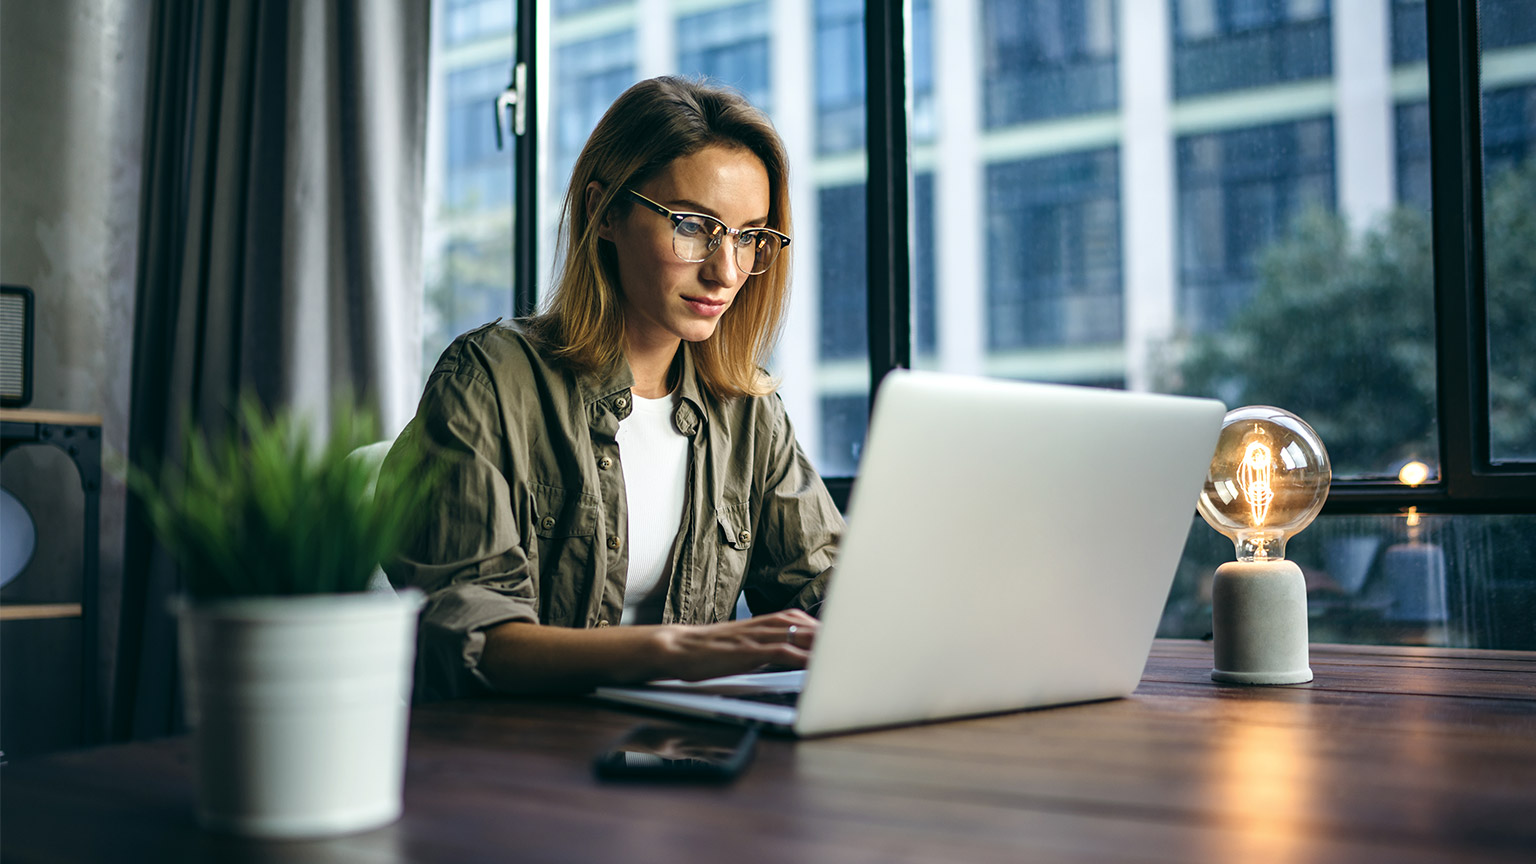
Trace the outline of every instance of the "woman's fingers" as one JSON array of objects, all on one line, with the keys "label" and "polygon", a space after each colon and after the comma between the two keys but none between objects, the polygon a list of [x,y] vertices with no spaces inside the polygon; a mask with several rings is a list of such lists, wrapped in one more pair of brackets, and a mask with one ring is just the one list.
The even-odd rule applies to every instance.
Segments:
[{"label": "woman's fingers", "polygon": [[798,610],[789,610],[738,621],[685,628],[679,638],[681,677],[692,680],[746,672],[766,666],[804,668],[808,661],[819,624],[815,618]]}]

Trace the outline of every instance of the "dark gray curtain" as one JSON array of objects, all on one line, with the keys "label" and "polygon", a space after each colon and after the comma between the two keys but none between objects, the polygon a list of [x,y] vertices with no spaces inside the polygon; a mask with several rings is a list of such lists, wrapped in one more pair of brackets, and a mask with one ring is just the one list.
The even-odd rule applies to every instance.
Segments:
[{"label": "dark gray curtain", "polygon": [[[253,394],[269,407],[292,406],[324,415],[336,393],[353,393],[378,411],[392,433],[409,417],[419,381],[420,258],[430,14],[428,0],[160,0],[153,5],[128,457],[138,465],[158,465],[183,451],[184,419],[218,430],[241,394]],[[151,539],[138,503],[130,500],[124,566],[124,599],[113,728],[117,738],[163,734],[181,727],[174,633],[167,602],[179,585],[175,568]]]}]

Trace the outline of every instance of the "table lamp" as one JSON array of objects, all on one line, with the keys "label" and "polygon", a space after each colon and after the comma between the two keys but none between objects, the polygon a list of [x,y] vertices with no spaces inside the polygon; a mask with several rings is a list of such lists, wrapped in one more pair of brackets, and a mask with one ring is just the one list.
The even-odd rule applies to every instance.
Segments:
[{"label": "table lamp", "polygon": [[1211,526],[1234,542],[1237,560],[1218,567],[1212,589],[1214,652],[1213,679],[1220,682],[1257,685],[1302,684],[1314,678],[1309,666],[1305,579],[1299,567],[1283,557],[1287,540],[1307,526],[1321,509],[1330,485],[1331,471],[1327,453],[1317,433],[1296,415],[1272,406],[1247,406],[1226,414],[1205,485],[1197,504],[1199,513]]}]

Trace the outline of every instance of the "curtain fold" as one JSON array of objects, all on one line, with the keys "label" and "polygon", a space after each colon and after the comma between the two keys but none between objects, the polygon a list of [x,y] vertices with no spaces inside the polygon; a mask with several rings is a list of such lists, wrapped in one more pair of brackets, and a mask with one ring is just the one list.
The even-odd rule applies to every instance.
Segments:
[{"label": "curtain fold", "polygon": [[[144,175],[128,456],[136,464],[152,467],[177,458],[185,443],[185,420],[214,431],[225,426],[240,395],[251,394],[266,406],[309,410],[322,425],[334,398],[348,393],[379,413],[388,435],[408,421],[420,381],[421,243],[430,9],[428,0],[375,3],[364,0],[160,0],[154,4],[146,115]],[[174,632],[167,603],[180,584],[174,567],[149,534],[141,506],[130,499],[124,566],[124,601],[112,730],[118,738],[163,734],[181,727]]]}]

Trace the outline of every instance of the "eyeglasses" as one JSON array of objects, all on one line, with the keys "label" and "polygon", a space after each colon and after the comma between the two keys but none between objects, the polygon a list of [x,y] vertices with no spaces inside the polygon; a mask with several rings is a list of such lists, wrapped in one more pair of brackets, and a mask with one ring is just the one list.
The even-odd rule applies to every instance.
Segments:
[{"label": "eyeglasses", "polygon": [[682,260],[693,263],[705,261],[720,247],[725,237],[731,236],[736,265],[750,275],[757,275],[765,272],[772,266],[780,251],[792,242],[789,236],[769,228],[731,229],[717,218],[704,214],[674,211],[626,187],[625,192],[649,209],[668,218],[674,223],[673,248],[676,255]]}]

